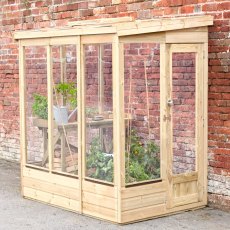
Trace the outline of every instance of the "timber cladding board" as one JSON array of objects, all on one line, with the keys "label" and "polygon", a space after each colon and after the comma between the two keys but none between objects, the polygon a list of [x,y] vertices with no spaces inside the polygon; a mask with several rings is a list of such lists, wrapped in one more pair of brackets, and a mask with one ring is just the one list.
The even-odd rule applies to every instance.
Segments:
[{"label": "timber cladding board", "polygon": [[98,206],[91,204],[83,202],[82,209],[83,207],[83,213],[87,215],[93,216],[101,219],[105,219],[113,222],[117,222],[117,211],[113,210],[114,209],[109,209],[104,207]]},{"label": "timber cladding board", "polygon": [[91,193],[83,191],[82,196],[83,204],[86,203],[101,207],[104,207],[110,209],[117,210],[117,199],[109,197],[103,195],[99,195],[94,193]]},{"label": "timber cladding board", "polygon": [[45,181],[27,177],[24,177],[23,180],[22,185],[25,187],[31,188],[42,191],[52,194],[61,196],[75,200],[79,200],[79,190],[77,190],[77,189],[65,186],[56,184],[52,182],[47,182]]},{"label": "timber cladding board", "polygon": [[24,177],[32,178],[36,180],[41,180],[45,182],[51,183],[62,186],[67,187],[74,189],[79,190],[79,180],[75,178],[72,178],[64,176],[41,171],[34,169],[24,167],[23,171],[23,175],[22,182]]},{"label": "timber cladding board", "polygon": [[123,188],[121,191],[121,198],[124,199],[146,195],[150,195],[154,193],[157,193],[166,192],[167,188],[167,185],[165,181],[162,181],[162,182],[151,184],[139,186],[131,187],[127,188]]},{"label": "timber cladding board", "polygon": [[28,198],[43,202],[48,204],[64,208],[65,209],[70,210],[75,212],[79,211],[79,201],[74,200],[64,197],[56,195],[42,191],[36,189],[25,187],[24,188],[24,196]]},{"label": "timber cladding board", "polygon": [[117,189],[116,187],[104,185],[92,182],[86,181],[84,180],[82,183],[82,187],[83,191],[85,191],[89,193],[98,194],[96,195],[101,195],[112,198],[117,198]]},{"label": "timber cladding board", "polygon": [[127,211],[123,211],[122,214],[122,223],[126,223],[135,221],[143,219],[147,219],[155,216],[159,216],[165,214],[166,212],[166,205],[164,204],[160,204],[162,205],[147,206],[149,207],[140,208],[132,210]]},{"label": "timber cladding board", "polygon": [[165,204],[166,202],[166,192],[162,193],[154,193],[152,194],[139,196],[125,199],[122,200],[122,211],[125,211],[137,209],[145,207],[147,207],[161,204]]}]

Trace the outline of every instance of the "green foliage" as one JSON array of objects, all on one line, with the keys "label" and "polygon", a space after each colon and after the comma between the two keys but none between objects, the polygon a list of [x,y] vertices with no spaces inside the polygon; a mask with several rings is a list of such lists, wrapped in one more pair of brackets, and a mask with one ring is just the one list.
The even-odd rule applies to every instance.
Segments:
[{"label": "green foliage", "polygon": [[77,105],[77,88],[76,88],[74,83],[72,81],[71,83],[63,82],[64,83],[60,83],[55,86],[56,89],[58,94],[61,94],[63,97],[63,102],[65,106],[68,101],[72,107],[76,107]]},{"label": "green foliage", "polygon": [[94,107],[86,107],[85,109],[85,113],[87,117],[92,117],[96,115],[97,113],[98,115],[98,108]]},{"label": "green foliage", "polygon": [[131,132],[130,139],[128,144],[130,145],[130,150],[128,154],[126,151],[126,183],[136,182],[141,181],[155,179],[160,177],[160,165],[159,152],[160,150],[158,146],[156,145],[154,141],[148,141],[148,142],[144,144],[142,143],[140,138],[133,129]]},{"label": "green foliage", "polygon": [[33,96],[34,98],[34,102],[32,106],[32,110],[34,115],[36,115],[40,118],[44,119],[48,119],[48,104],[47,97],[39,94],[34,94]]},{"label": "green foliage", "polygon": [[92,141],[90,147],[89,153],[87,157],[87,164],[88,176],[92,178],[103,180],[110,182],[114,181],[113,180],[113,168],[114,170],[113,161],[113,157],[112,155],[108,155],[103,152],[101,148],[100,141],[99,137],[95,137]]},{"label": "green foliage", "polygon": [[[149,141],[144,144],[141,142],[141,138],[137,135],[135,131],[132,131],[130,138],[130,150],[129,155],[126,151],[126,183],[138,182],[147,180],[156,179],[160,177],[160,167],[159,148],[154,141]],[[103,180],[110,182],[114,181],[113,180],[113,172],[114,168],[113,161],[113,156],[105,154],[102,150],[99,137],[97,137],[92,140],[87,158],[87,168],[88,176],[92,178]]]}]

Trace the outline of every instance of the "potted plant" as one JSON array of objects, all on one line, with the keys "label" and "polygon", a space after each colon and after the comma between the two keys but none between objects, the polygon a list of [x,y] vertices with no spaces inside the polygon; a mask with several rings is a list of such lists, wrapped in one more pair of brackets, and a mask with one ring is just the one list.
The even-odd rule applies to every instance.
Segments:
[{"label": "potted plant", "polygon": [[[59,101],[58,106],[54,106],[54,115],[55,121],[59,124],[64,124],[68,123],[68,122],[75,113],[76,115],[77,107],[77,88],[76,88],[74,83],[73,82],[67,83],[68,82],[63,82],[56,85],[54,91],[55,89],[58,97],[59,95]],[[70,115],[68,115],[68,109],[67,104],[71,110],[73,107],[74,109]],[[60,97],[61,95],[61,99]]]},{"label": "potted plant", "polygon": [[49,124],[47,124],[48,114],[48,102],[47,97],[39,94],[35,94],[33,95],[34,101],[32,107],[32,111],[33,113],[36,117],[36,119],[33,119],[34,126],[35,125],[39,127],[45,127]]}]

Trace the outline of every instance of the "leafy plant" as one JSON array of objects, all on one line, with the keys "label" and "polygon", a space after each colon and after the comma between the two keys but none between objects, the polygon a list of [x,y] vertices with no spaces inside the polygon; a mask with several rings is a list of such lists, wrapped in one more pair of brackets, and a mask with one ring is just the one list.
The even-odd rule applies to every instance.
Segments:
[{"label": "leafy plant", "polygon": [[61,94],[63,97],[63,105],[66,105],[68,101],[72,107],[76,107],[77,105],[77,88],[76,88],[74,83],[72,81],[71,83],[63,82],[64,83],[60,83],[55,86],[56,89],[58,94]]},{"label": "leafy plant", "polygon": [[159,178],[160,176],[160,164],[159,153],[160,149],[159,148],[154,141],[148,141],[146,144],[142,143],[141,139],[133,129],[130,136],[129,137],[129,141],[128,145],[130,145],[130,149],[128,154],[128,152],[126,152],[126,183],[128,183],[147,180]]},{"label": "leafy plant", "polygon": [[[130,151],[126,153],[126,183],[129,183],[155,179],[160,177],[160,169],[159,148],[154,141],[149,141],[145,143],[142,143],[141,139],[133,129],[130,138]],[[89,152],[87,156],[87,168],[88,176],[96,179],[105,180],[111,182],[113,181],[113,172],[114,168],[112,155],[107,154],[102,151],[99,137],[95,137],[91,142]]]},{"label": "leafy plant", "polygon": [[34,99],[34,102],[32,106],[32,110],[34,115],[36,115],[41,118],[44,119],[48,119],[48,104],[47,97],[39,94],[35,94],[33,95]]},{"label": "leafy plant", "polygon": [[89,152],[87,158],[87,164],[88,176],[92,178],[103,180],[110,182],[114,181],[113,180],[113,168],[114,170],[113,161],[113,157],[111,154],[107,154],[102,151],[99,137],[95,137],[91,142]]},{"label": "leafy plant", "polygon": [[85,113],[87,117],[92,117],[96,115],[97,113],[98,115],[98,108],[94,107],[86,107],[85,109]]}]

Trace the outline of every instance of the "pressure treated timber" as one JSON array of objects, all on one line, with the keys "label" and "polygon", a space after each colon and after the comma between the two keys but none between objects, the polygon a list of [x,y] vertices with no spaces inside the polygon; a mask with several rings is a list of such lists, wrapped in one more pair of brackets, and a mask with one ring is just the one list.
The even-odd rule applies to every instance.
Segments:
[{"label": "pressure treated timber", "polygon": [[52,182],[52,183],[68,187],[70,187],[77,190],[79,189],[79,180],[75,178],[67,177],[61,175],[53,174],[38,170],[25,167],[23,170],[23,177],[27,177],[32,178],[38,180],[42,179],[43,181],[48,182]]},{"label": "pressure treated timber", "polygon": [[42,178],[40,180],[28,177],[24,177],[23,180],[23,186],[30,188],[31,188],[45,192],[61,196],[68,198],[72,198],[70,199],[79,201],[79,195],[78,190],[75,189],[77,188],[69,187],[65,186],[54,183],[52,181],[48,182],[47,181],[43,181]]},{"label": "pressure treated timber", "polygon": [[96,194],[98,193],[92,193],[84,191],[83,191],[82,195],[83,199],[83,203],[93,204],[93,205],[110,209],[118,211],[117,210],[117,200],[114,198],[112,198],[107,196],[101,195]]},{"label": "pressure treated timber", "polygon": [[166,36],[165,37],[165,32],[155,32],[157,33],[153,33],[145,34],[144,36],[140,34],[140,35],[123,36],[120,37],[119,40],[120,43],[152,43],[161,43],[165,42]]},{"label": "pressure treated timber", "polygon": [[147,207],[135,209],[134,210],[124,211],[122,213],[122,223],[137,221],[138,220],[150,218],[154,216],[162,215],[165,213],[166,209],[165,203],[160,205],[155,205]]},{"label": "pressure treated timber", "polygon": [[79,208],[79,201],[74,200],[64,197],[41,191],[36,189],[25,187],[24,188],[24,196],[28,198],[37,200],[38,201],[44,202],[48,204],[64,208],[71,211],[78,212]]},{"label": "pressure treated timber", "polygon": [[115,210],[102,207],[87,203],[83,202],[83,213],[87,215],[93,216],[101,219],[105,219],[110,221],[115,222],[117,221],[117,212]]},{"label": "pressure treated timber", "polygon": [[164,192],[167,190],[167,185],[165,181],[164,182],[160,182],[151,184],[142,185],[134,186],[135,187],[122,188],[121,193],[121,198],[124,199],[139,196],[148,195],[153,193],[157,193]]},{"label": "pressure treated timber", "polygon": [[183,174],[173,175],[172,178],[173,184],[180,183],[182,183],[192,181],[196,181],[198,178],[198,172],[191,172],[189,173]]},{"label": "pressure treated timber", "polygon": [[203,64],[203,125],[204,129],[203,134],[203,165],[200,166],[203,167],[203,189],[204,193],[203,194],[203,201],[206,206],[208,197],[207,199],[208,190],[207,192],[208,182],[208,173],[206,167],[207,169],[208,161],[208,42],[205,42],[203,45],[203,59],[204,57]]},{"label": "pressure treated timber", "polygon": [[200,16],[181,17],[173,18],[152,19],[148,20],[137,20],[133,22],[126,22],[108,25],[98,25],[94,26],[89,24],[83,27],[75,28],[69,28],[67,27],[63,29],[46,29],[38,31],[27,31],[15,32],[14,37],[16,39],[36,38],[55,37],[71,36],[80,35],[108,34],[116,33],[120,36],[124,36],[138,34],[151,33],[164,31],[177,30],[191,28],[206,26],[213,24],[213,16],[207,15]]},{"label": "pressure treated timber", "polygon": [[117,189],[115,187],[111,186],[104,185],[97,183],[95,183],[83,180],[82,183],[82,187],[83,191],[85,191],[96,194],[101,195],[102,195],[113,198],[117,198]]},{"label": "pressure treated timber", "polygon": [[106,25],[110,24],[121,23],[133,21],[133,18],[131,17],[122,17],[118,18],[105,18],[90,20],[74,21],[68,23],[69,26],[80,26],[97,25],[101,25],[108,24]]},{"label": "pressure treated timber", "polygon": [[[182,31],[178,30],[180,31],[170,31],[166,33],[166,37],[165,39],[166,43],[200,43],[207,42],[208,40],[208,33],[206,32],[188,32]],[[179,38],[181,39],[178,39]]]},{"label": "pressure treated timber", "polygon": [[162,192],[164,193],[155,193],[144,195],[142,195],[125,199],[122,199],[122,211],[126,211],[141,208],[162,204],[165,204],[166,200],[166,192]]}]

